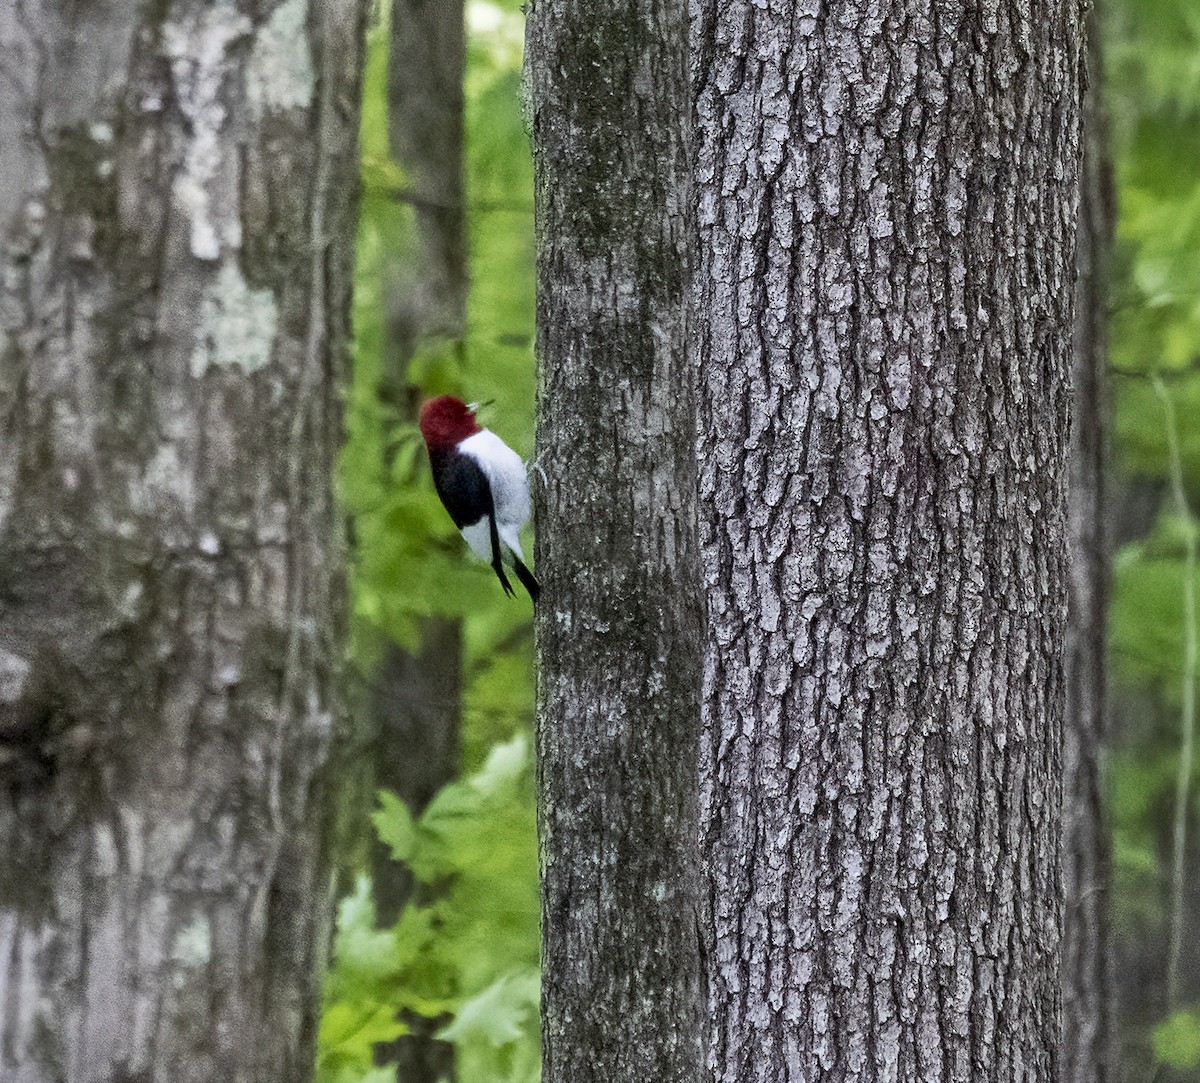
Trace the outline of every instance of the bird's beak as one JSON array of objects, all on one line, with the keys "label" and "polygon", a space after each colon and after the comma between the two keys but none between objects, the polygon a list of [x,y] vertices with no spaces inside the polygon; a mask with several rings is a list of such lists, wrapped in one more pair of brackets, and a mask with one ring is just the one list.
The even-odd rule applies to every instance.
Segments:
[{"label": "bird's beak", "polygon": [[495,400],[494,399],[480,402],[470,403],[467,407],[469,411],[473,414],[493,404]]}]

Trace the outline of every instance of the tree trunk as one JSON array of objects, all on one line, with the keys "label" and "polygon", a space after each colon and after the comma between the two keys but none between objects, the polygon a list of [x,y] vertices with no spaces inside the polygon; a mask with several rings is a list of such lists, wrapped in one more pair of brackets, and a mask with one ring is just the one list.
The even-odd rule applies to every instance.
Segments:
[{"label": "tree trunk", "polygon": [[342,729],[343,554],[330,477],[340,438],[339,383],[346,361],[357,182],[358,87],[365,3],[283,0],[252,20],[234,7],[179,3],[67,5],[18,0],[0,6],[0,668],[0,1074],[6,1083],[256,1083],[309,1078],[331,912],[329,845],[333,814],[332,749]]},{"label": "tree trunk", "polygon": [[1064,1007],[1062,1083],[1104,1083],[1111,1078],[1108,907],[1110,883],[1110,828],[1102,794],[1102,753],[1106,743],[1106,634],[1111,552],[1106,528],[1107,395],[1107,283],[1115,211],[1105,125],[1100,99],[1101,62],[1100,27],[1094,13],[1088,19],[1090,76],[1082,116],[1083,152],[1078,229],[1074,367],[1075,407],[1071,444],[1069,518],[1070,539],[1069,618],[1066,645],[1066,710],[1064,732],[1064,892],[1063,969]]},{"label": "tree trunk", "polygon": [[[417,402],[410,399],[408,372],[413,355],[424,341],[442,339],[459,346],[465,336],[468,284],[464,173],[463,79],[466,56],[462,0],[398,0],[393,4],[389,40],[389,140],[391,155],[405,172],[414,209],[409,249],[388,268],[387,309],[388,342],[382,398],[415,420]],[[462,692],[462,632],[460,620],[423,621],[420,650],[415,656],[392,642],[385,646],[375,687],[376,746],[373,755],[377,786],[393,790],[418,813],[459,768]],[[377,912],[384,924],[396,921],[411,883],[385,847],[378,846],[373,864]]]},{"label": "tree trunk", "polygon": [[1066,466],[1080,70],[1080,22],[1076,5],[1021,0],[1000,7],[937,5],[926,15],[897,0],[771,5],[734,0],[696,12],[692,63],[697,94],[698,265],[701,554],[708,599],[700,808],[712,876],[711,1059],[716,1081],[1048,1081],[1058,1079],[1062,662]]},{"label": "tree trunk", "polygon": [[527,56],[532,94],[539,285],[538,570],[544,585],[537,621],[539,656],[538,729],[543,867],[543,1078],[550,1083],[670,1083],[702,1079],[698,927],[699,867],[695,794],[700,646],[694,506],[693,394],[687,353],[686,276],[690,194],[687,173],[686,8],[674,0],[628,0],[615,6],[536,0],[529,12]]},{"label": "tree trunk", "polygon": [[[464,183],[464,82],[466,49],[463,0],[394,0],[391,10],[388,82],[389,145],[392,157],[404,170],[413,210],[410,248],[390,268],[387,294],[389,349],[381,396],[414,420],[417,406],[407,379],[411,360],[421,346],[438,339],[459,350],[465,337],[468,290],[468,251]],[[414,655],[391,641],[383,647],[375,700],[376,746],[372,757],[378,787],[392,790],[418,814],[457,773],[460,765],[463,677],[462,621],[457,619],[427,619],[420,624],[421,649]],[[397,1064],[397,1078],[405,1083],[433,1083],[453,1075],[453,1046],[431,1038],[439,1023],[411,1013],[404,1018],[411,1031],[391,1044],[384,1056]],[[380,921],[395,923],[412,890],[412,876],[375,839],[373,865],[374,896]]]},{"label": "tree trunk", "polygon": [[[460,763],[462,692],[462,622],[457,619],[428,619],[421,623],[421,649],[413,654],[394,643],[386,643],[376,679],[374,746],[371,750],[375,787],[396,793],[417,815],[425,809],[436,793],[456,776]],[[395,1064],[398,1083],[435,1083],[454,1078],[454,1045],[434,1039],[433,1035],[447,1020],[405,1012],[400,1015],[407,1028],[406,1033],[376,1049],[377,1063]],[[414,880],[407,866],[395,860],[387,846],[372,837],[372,893],[380,926],[395,924],[413,894]]]},{"label": "tree trunk", "polygon": [[465,207],[464,81],[466,54],[463,0],[392,0],[388,82],[389,143],[392,156],[403,169],[414,214],[413,249],[408,267],[396,267],[388,322],[395,351],[391,368],[406,391],[408,362],[423,339],[434,338],[460,344],[465,337],[468,285],[468,243]]}]

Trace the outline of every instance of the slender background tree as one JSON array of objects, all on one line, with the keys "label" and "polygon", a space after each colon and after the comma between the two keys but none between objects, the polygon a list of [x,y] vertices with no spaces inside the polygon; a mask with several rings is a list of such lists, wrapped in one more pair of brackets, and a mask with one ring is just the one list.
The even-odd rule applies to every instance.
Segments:
[{"label": "slender background tree", "polygon": [[[403,170],[404,198],[414,210],[404,249],[390,253],[386,276],[387,367],[381,376],[381,399],[402,417],[415,422],[418,404],[416,390],[410,383],[410,366],[416,352],[450,349],[460,354],[465,337],[468,278],[464,164],[463,84],[465,52],[462,0],[397,0],[392,6],[389,40],[388,86],[389,140],[391,155]],[[420,623],[420,648],[413,653],[392,642],[385,647],[376,683],[375,712],[378,736],[374,757],[378,785],[394,791],[419,813],[439,789],[458,774],[462,704],[462,621],[455,618],[431,618]],[[408,889],[402,866],[377,858],[372,872],[381,919],[395,921]]]},{"label": "slender background tree", "polygon": [[701,816],[712,877],[711,1066],[720,1083],[880,1080],[1048,1081],[1059,1078],[1060,816],[1066,454],[1081,56],[1078,8],[1033,0],[974,10],[943,6],[920,12],[903,3],[761,4],[740,1],[696,6],[692,62],[696,99],[701,544],[707,611]]},{"label": "slender background tree", "polygon": [[1111,984],[1109,968],[1109,911],[1111,880],[1111,828],[1102,770],[1107,739],[1107,610],[1111,573],[1107,472],[1108,416],[1107,366],[1108,276],[1115,212],[1105,118],[1101,102],[1102,56],[1099,21],[1094,14],[1088,18],[1088,80],[1082,119],[1083,152],[1078,225],[1074,371],[1075,403],[1070,462],[1069,520],[1070,538],[1069,616],[1066,649],[1066,710],[1064,732],[1064,789],[1063,860],[1065,905],[1063,951],[1063,1083],[1103,1083],[1111,1078]]},{"label": "slender background tree", "polygon": [[690,213],[685,7],[674,0],[626,0],[614,6],[535,0],[529,11],[527,50],[532,107],[538,249],[539,421],[537,443],[537,566],[545,588],[538,610],[538,722],[543,880],[543,1079],[550,1083],[690,1081],[702,1079],[696,792],[700,625],[692,588],[697,580],[692,374],[688,364],[687,277]]},{"label": "slender background tree", "polygon": [[[390,254],[386,288],[387,366],[381,382],[381,399],[401,416],[416,421],[417,404],[409,368],[416,352],[450,348],[461,355],[466,333],[468,278],[467,227],[464,182],[464,78],[466,49],[463,0],[395,0],[391,7],[388,73],[389,150],[403,172],[404,196],[413,210],[405,248]],[[439,789],[455,779],[460,767],[463,684],[463,627],[459,617],[431,617],[419,622],[419,645],[414,652],[391,640],[384,645],[374,684],[375,741],[370,758],[377,786],[397,794],[416,814],[422,812]],[[438,1024],[408,1013],[404,1019],[409,1032],[394,1043],[398,1079],[406,1083],[434,1083],[453,1074],[452,1047],[431,1038]],[[383,923],[396,922],[413,887],[411,873],[376,839],[372,867],[373,892],[378,916]]]},{"label": "slender background tree", "polygon": [[331,754],[342,725],[343,559],[330,477],[341,430],[337,385],[345,366],[354,231],[361,43],[366,2],[261,4],[254,19],[229,4],[63,5],[17,0],[0,7],[0,784],[0,1078],[10,1083],[158,1080],[237,1083],[309,1078],[330,915]]}]

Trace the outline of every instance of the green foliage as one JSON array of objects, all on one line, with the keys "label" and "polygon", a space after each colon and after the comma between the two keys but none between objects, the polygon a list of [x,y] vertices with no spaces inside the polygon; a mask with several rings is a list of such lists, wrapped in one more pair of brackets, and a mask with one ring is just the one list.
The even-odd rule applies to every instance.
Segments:
[{"label": "green foliage", "polygon": [[1182,589],[1185,573],[1183,533],[1200,529],[1195,521],[1188,523],[1173,515],[1161,515],[1154,532],[1142,541],[1125,546],[1115,559],[1111,615],[1110,647],[1114,671],[1125,682],[1152,690],[1165,705],[1178,705],[1184,662]]},{"label": "green foliage", "polygon": [[[1115,562],[1110,634],[1114,698],[1119,714],[1113,726],[1122,744],[1112,755],[1109,774],[1114,837],[1114,920],[1118,958],[1135,958],[1166,939],[1166,886],[1170,879],[1171,825],[1178,765],[1179,717],[1185,668],[1183,594],[1186,542],[1199,529],[1194,517],[1182,516],[1168,500],[1166,481],[1170,452],[1163,406],[1148,375],[1161,374],[1176,412],[1184,486],[1193,508],[1200,506],[1200,338],[1200,11],[1193,0],[1115,0],[1106,6],[1105,81],[1119,209],[1110,334],[1112,361],[1119,374],[1115,382],[1115,447],[1117,463],[1132,483],[1163,494],[1150,532],[1122,549]],[[1150,1035],[1156,1060],[1179,1071],[1200,1067],[1200,1013],[1194,1007],[1159,1022]],[[1146,1004],[1135,1014],[1135,1030],[1120,1036],[1126,1045],[1137,1046],[1156,1008]],[[1188,827],[1194,836],[1200,825],[1192,814]]]},{"label": "green foliage", "polygon": [[[528,660],[528,612],[503,598],[488,567],[469,558],[465,546],[434,493],[423,447],[411,417],[380,397],[394,367],[385,300],[397,276],[414,261],[412,208],[397,196],[405,187],[403,173],[388,154],[387,83],[388,27],[381,23],[369,32],[362,121],[363,188],[354,301],[355,365],[346,405],[346,439],[339,471],[339,495],[355,526],[354,611],[361,653],[382,636],[414,649],[421,617],[469,617],[468,646],[504,644],[510,652]],[[466,170],[471,273],[465,350],[443,340],[422,343],[408,365],[406,394],[411,398],[446,392],[497,402],[490,419],[509,443],[524,456],[532,451],[534,372],[532,347],[534,299],[531,159],[521,117],[518,91],[523,22],[511,7],[475,1],[468,8],[470,28],[466,88]],[[511,695],[484,693],[490,705],[503,698],[506,717],[478,741],[467,740],[472,756],[528,721],[530,711],[529,681],[520,677]]]},{"label": "green foliage", "polygon": [[354,526],[353,603],[356,654],[365,670],[383,638],[416,648],[423,617],[462,617],[465,654],[464,759],[472,774],[442,789],[419,817],[394,795],[382,792],[372,821],[379,836],[417,881],[412,898],[393,928],[380,928],[365,877],[340,907],[319,1040],[319,1083],[377,1083],[394,1079],[394,1068],[374,1068],[377,1046],[403,1033],[402,1017],[421,1016],[441,1023],[440,1037],[455,1044],[457,1078],[485,1083],[531,1083],[539,1077],[538,1009],[539,914],[533,774],[528,740],[533,694],[529,607],[504,598],[489,568],[473,560],[436,496],[411,406],[426,394],[451,393],[497,402],[489,421],[523,456],[531,453],[534,397],[532,167],[518,99],[523,27],[518,3],[470,1],[466,86],[466,173],[471,272],[466,341],[419,342],[399,388],[388,300],[415,260],[413,207],[402,198],[407,178],[389,155],[387,101],[388,27],[382,22],[369,32],[362,116],[362,195],[354,302],[355,356],[345,415],[346,439],[339,467],[339,496]]},{"label": "green foliage", "polygon": [[378,928],[366,877],[341,905],[319,1042],[318,1083],[358,1083],[372,1067],[374,1046],[403,1032],[396,1015],[405,1011],[436,1020],[451,1016],[438,1035],[455,1045],[459,1077],[497,1083],[533,1083],[538,1074],[538,894],[532,758],[527,738],[517,737],[493,749],[481,771],[442,789],[419,818],[393,795],[383,793],[373,819],[380,838],[408,865],[417,883],[410,902],[393,928]]},{"label": "green foliage", "polygon": [[473,398],[496,400],[495,417],[504,419],[506,440],[526,458],[532,451],[534,393],[533,322],[535,302],[532,159],[520,105],[520,71],[523,43],[523,19],[516,4],[502,5],[474,2],[468,7],[469,27],[466,112],[467,170],[472,276],[472,287],[468,302],[467,358]]},{"label": "green foliage", "polygon": [[[1174,373],[1171,386],[1180,418],[1200,417],[1200,70],[1200,8],[1191,0],[1122,0],[1109,6],[1106,77],[1119,196],[1117,267],[1111,335],[1113,364],[1123,373]],[[1145,380],[1121,379],[1117,389],[1117,451],[1124,467],[1135,474],[1161,475],[1166,469],[1166,448],[1160,406]],[[1189,490],[1200,497],[1200,426],[1182,424],[1180,436]]]},{"label": "green foliage", "polygon": [[1153,1030],[1153,1046],[1155,1057],[1161,1063],[1173,1068],[1186,1070],[1200,1067],[1200,1005],[1184,1010],[1176,1011]]}]

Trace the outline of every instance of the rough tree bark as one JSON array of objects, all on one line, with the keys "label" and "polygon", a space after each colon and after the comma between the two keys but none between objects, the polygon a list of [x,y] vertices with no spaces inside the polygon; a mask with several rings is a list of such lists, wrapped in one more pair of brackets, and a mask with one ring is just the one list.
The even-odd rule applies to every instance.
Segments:
[{"label": "rough tree bark", "polygon": [[[468,247],[464,183],[464,85],[466,47],[463,0],[394,0],[391,9],[388,82],[389,143],[391,155],[404,171],[413,210],[411,246],[390,268],[386,299],[389,352],[380,395],[400,412],[415,419],[416,407],[408,377],[411,359],[421,346],[435,339],[460,346],[465,338],[468,289]],[[419,649],[414,654],[391,642],[385,644],[375,682],[375,740],[372,752],[376,786],[393,791],[419,814],[440,788],[456,777],[460,766],[463,644],[461,620],[434,618],[421,622]],[[416,1014],[406,1017],[410,1032],[396,1040],[387,1053],[403,1083],[433,1083],[453,1074],[453,1046],[430,1037],[438,1025]],[[412,890],[412,877],[381,842],[374,840],[372,867],[375,905],[381,923],[396,921]]]},{"label": "rough tree bark", "polygon": [[1050,1081],[1058,1078],[1062,664],[1066,468],[1081,21],[1075,4],[1029,0],[990,5],[728,0],[694,5],[693,66],[696,93],[701,551],[707,603],[701,815],[712,876],[711,1065],[717,1081]]},{"label": "rough tree bark", "polygon": [[527,54],[532,102],[538,256],[539,460],[537,568],[545,586],[537,618],[539,658],[538,728],[543,866],[543,1078],[554,1083],[688,1081],[702,1079],[696,803],[700,624],[693,586],[698,579],[694,503],[693,390],[687,355],[686,280],[689,209],[685,8],[676,0],[624,0],[613,6],[535,0],[529,11]]},{"label": "rough tree bark", "polygon": [[340,730],[344,563],[330,476],[340,437],[339,383],[347,350],[357,166],[358,88],[365,1],[260,3],[252,19],[235,6],[183,2],[84,5],[15,0],[0,6],[0,671],[0,1077],[7,1083],[251,1083],[309,1078],[331,908],[328,842],[333,807],[332,748]]},{"label": "rough tree bark", "polygon": [[1070,457],[1069,524],[1070,536],[1069,615],[1066,645],[1066,708],[1064,732],[1064,787],[1063,862],[1065,906],[1063,936],[1063,1083],[1104,1083],[1111,1078],[1109,935],[1108,912],[1111,850],[1110,827],[1103,796],[1102,757],[1107,740],[1106,631],[1111,558],[1106,522],[1107,416],[1107,287],[1115,204],[1100,91],[1102,68],[1099,22],[1094,13],[1088,19],[1089,78],[1082,118],[1083,151],[1078,222],[1074,368],[1075,404]]}]

